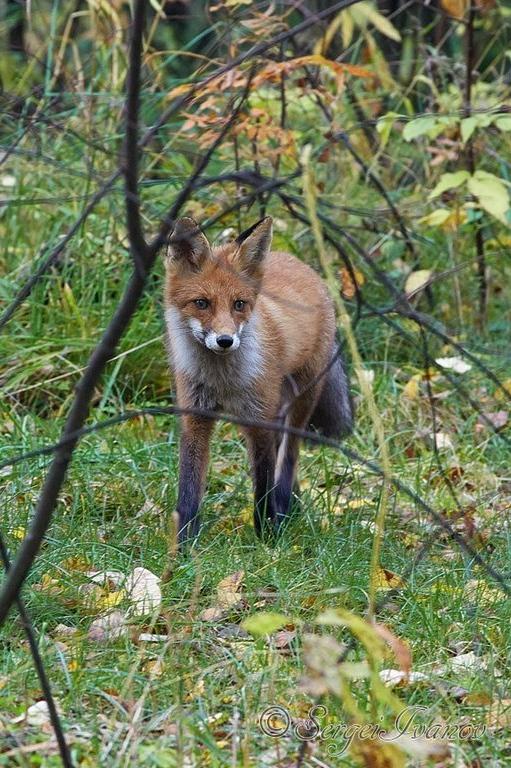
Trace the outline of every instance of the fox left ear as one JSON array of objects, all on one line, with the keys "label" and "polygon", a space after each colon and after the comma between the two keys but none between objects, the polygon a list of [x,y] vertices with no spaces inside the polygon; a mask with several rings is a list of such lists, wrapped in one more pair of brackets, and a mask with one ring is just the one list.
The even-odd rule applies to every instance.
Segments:
[{"label": "fox left ear", "polygon": [[175,222],[174,229],[168,240],[167,249],[167,256],[171,262],[188,264],[194,270],[200,270],[205,260],[211,256],[211,249],[208,241],[196,221],[189,217],[183,217]]},{"label": "fox left ear", "polygon": [[265,217],[238,236],[235,242],[239,247],[235,257],[236,266],[242,270],[250,274],[255,274],[260,270],[263,262],[270,250],[272,239],[272,217]]}]

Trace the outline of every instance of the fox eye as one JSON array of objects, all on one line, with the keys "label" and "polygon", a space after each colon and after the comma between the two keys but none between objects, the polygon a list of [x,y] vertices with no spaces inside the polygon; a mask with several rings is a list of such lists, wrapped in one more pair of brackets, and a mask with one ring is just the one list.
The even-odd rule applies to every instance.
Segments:
[{"label": "fox eye", "polygon": [[198,309],[203,310],[207,309],[209,307],[209,303],[208,299],[200,298],[193,301]]},{"label": "fox eye", "polygon": [[243,300],[239,299],[234,302],[234,309],[239,312],[243,311],[245,307],[246,302]]}]

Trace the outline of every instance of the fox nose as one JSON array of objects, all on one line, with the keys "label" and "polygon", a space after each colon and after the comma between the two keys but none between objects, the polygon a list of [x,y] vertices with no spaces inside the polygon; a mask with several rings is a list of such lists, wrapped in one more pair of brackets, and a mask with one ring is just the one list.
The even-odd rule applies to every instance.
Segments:
[{"label": "fox nose", "polygon": [[217,340],[217,343],[221,348],[226,349],[232,346],[233,342],[233,337],[229,335],[225,334],[217,337],[216,342]]}]

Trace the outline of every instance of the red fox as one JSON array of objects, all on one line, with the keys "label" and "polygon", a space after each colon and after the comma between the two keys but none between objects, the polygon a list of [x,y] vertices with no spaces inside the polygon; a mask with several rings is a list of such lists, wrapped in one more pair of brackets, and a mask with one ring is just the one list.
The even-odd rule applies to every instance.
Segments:
[{"label": "red fox", "polygon": [[[255,496],[254,523],[258,535],[279,528],[291,507],[300,440],[290,432],[277,433],[256,425],[258,421],[282,421],[286,426],[303,430],[313,427],[328,437],[340,438],[352,431],[353,411],[346,373],[335,337],[335,317],[333,303],[321,278],[308,266],[287,252],[271,252],[272,219],[267,216],[227,244],[212,248],[196,222],[189,217],[178,220],[168,242],[165,287],[165,314],[168,346],[179,408],[231,414],[255,424],[242,428],[247,441]],[[198,511],[205,485],[213,417],[184,413],[181,417],[180,459],[177,511],[180,543],[196,538],[199,528]]]}]

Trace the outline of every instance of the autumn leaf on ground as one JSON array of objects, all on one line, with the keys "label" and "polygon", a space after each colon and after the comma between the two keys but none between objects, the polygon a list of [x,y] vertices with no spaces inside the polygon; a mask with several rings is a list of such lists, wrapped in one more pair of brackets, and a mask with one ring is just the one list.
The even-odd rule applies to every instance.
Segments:
[{"label": "autumn leaf on ground", "polygon": [[243,597],[241,592],[244,576],[244,571],[240,570],[226,577],[219,582],[216,588],[216,600],[214,604],[208,608],[202,611],[199,617],[202,621],[219,621],[228,615],[229,611],[243,606]]},{"label": "autumn leaf on ground", "polygon": [[478,432],[491,429],[488,423],[489,421],[496,431],[503,429],[508,423],[509,419],[509,412],[502,410],[492,412],[486,412],[478,417],[476,428]]},{"label": "autumn leaf on ground", "polygon": [[456,373],[461,374],[465,373],[471,370],[472,366],[465,361],[459,357],[446,357],[444,358],[437,358],[435,361],[438,365],[445,369],[451,370]]},{"label": "autumn leaf on ground", "polygon": [[[53,731],[48,705],[46,700],[40,700],[29,706],[24,714],[14,718],[10,721],[12,724],[23,723],[31,727],[36,728],[49,733]],[[58,702],[55,702],[58,711],[60,708]]]},{"label": "autumn leaf on ground", "polygon": [[502,401],[509,401],[511,397],[511,379],[508,379],[502,382],[502,386],[497,389],[494,394],[495,400]]},{"label": "autumn leaf on ground", "polygon": [[147,569],[142,567],[137,567],[133,571],[127,578],[125,584],[125,590],[131,603],[131,614],[135,616],[142,616],[157,611],[161,604],[162,598],[160,586],[160,578]]},{"label": "autumn leaf on ground", "polygon": [[408,298],[410,298],[426,287],[434,273],[430,270],[423,269],[411,272],[408,276],[405,283],[405,292]]},{"label": "autumn leaf on ground", "polygon": [[247,632],[257,637],[261,637],[272,634],[289,623],[289,619],[283,614],[275,612],[261,612],[246,618],[241,625]]},{"label": "autumn leaf on ground", "polygon": [[404,640],[393,633],[385,624],[374,623],[374,629],[382,638],[392,651],[397,662],[401,670],[407,675],[410,673],[412,662],[412,657],[409,644]]},{"label": "autumn leaf on ground", "polygon": [[406,754],[393,744],[389,744],[381,739],[367,739],[362,738],[357,734],[350,746],[350,753],[356,757],[358,763],[369,768],[405,768],[406,764]]},{"label": "autumn leaf on ground", "polygon": [[[448,660],[446,664],[438,665],[434,668],[434,672],[439,675],[455,674],[458,675],[473,672],[479,672],[488,670],[491,666],[489,660],[485,657],[477,655],[472,651],[455,656]],[[500,672],[493,667],[492,672],[494,677],[500,677]]]},{"label": "autumn leaf on ground", "polygon": [[490,707],[486,717],[486,723],[488,728],[492,730],[504,730],[508,731],[511,727],[511,699],[502,699],[504,700],[494,702]]},{"label": "autumn leaf on ground", "polygon": [[341,288],[342,297],[348,300],[354,298],[358,289],[365,283],[365,277],[363,273],[356,269],[352,269],[352,274],[345,266],[340,270]]},{"label": "autumn leaf on ground", "polygon": [[428,676],[420,672],[410,671],[407,673],[402,670],[390,669],[382,669],[379,674],[380,678],[386,685],[390,687],[403,684],[404,685],[409,685],[420,682],[424,682],[428,680]]},{"label": "autumn leaf on ground", "polygon": [[119,611],[112,611],[94,620],[89,628],[88,635],[89,640],[100,643],[115,640],[128,634],[128,629],[126,621],[126,613]]},{"label": "autumn leaf on ground", "polygon": [[491,586],[483,580],[474,579],[467,582],[463,591],[463,599],[469,602],[485,605],[492,605],[507,599],[505,594],[499,589]]},{"label": "autumn leaf on ground", "polygon": [[414,374],[408,381],[403,388],[402,393],[402,397],[409,400],[414,400],[418,398],[420,390],[419,385],[422,378],[422,374]]},{"label": "autumn leaf on ground", "polygon": [[342,655],[344,648],[337,640],[329,636],[320,636],[313,634],[306,634],[303,640],[303,657],[306,669],[306,674],[300,682],[300,688],[313,696],[320,696],[328,692],[338,696],[342,696],[342,680],[338,665],[338,660]]},{"label": "autumn leaf on ground", "polygon": [[378,566],[375,572],[371,576],[371,580],[376,589],[381,590],[401,589],[404,585],[404,581],[399,575],[391,571],[380,566]]}]

